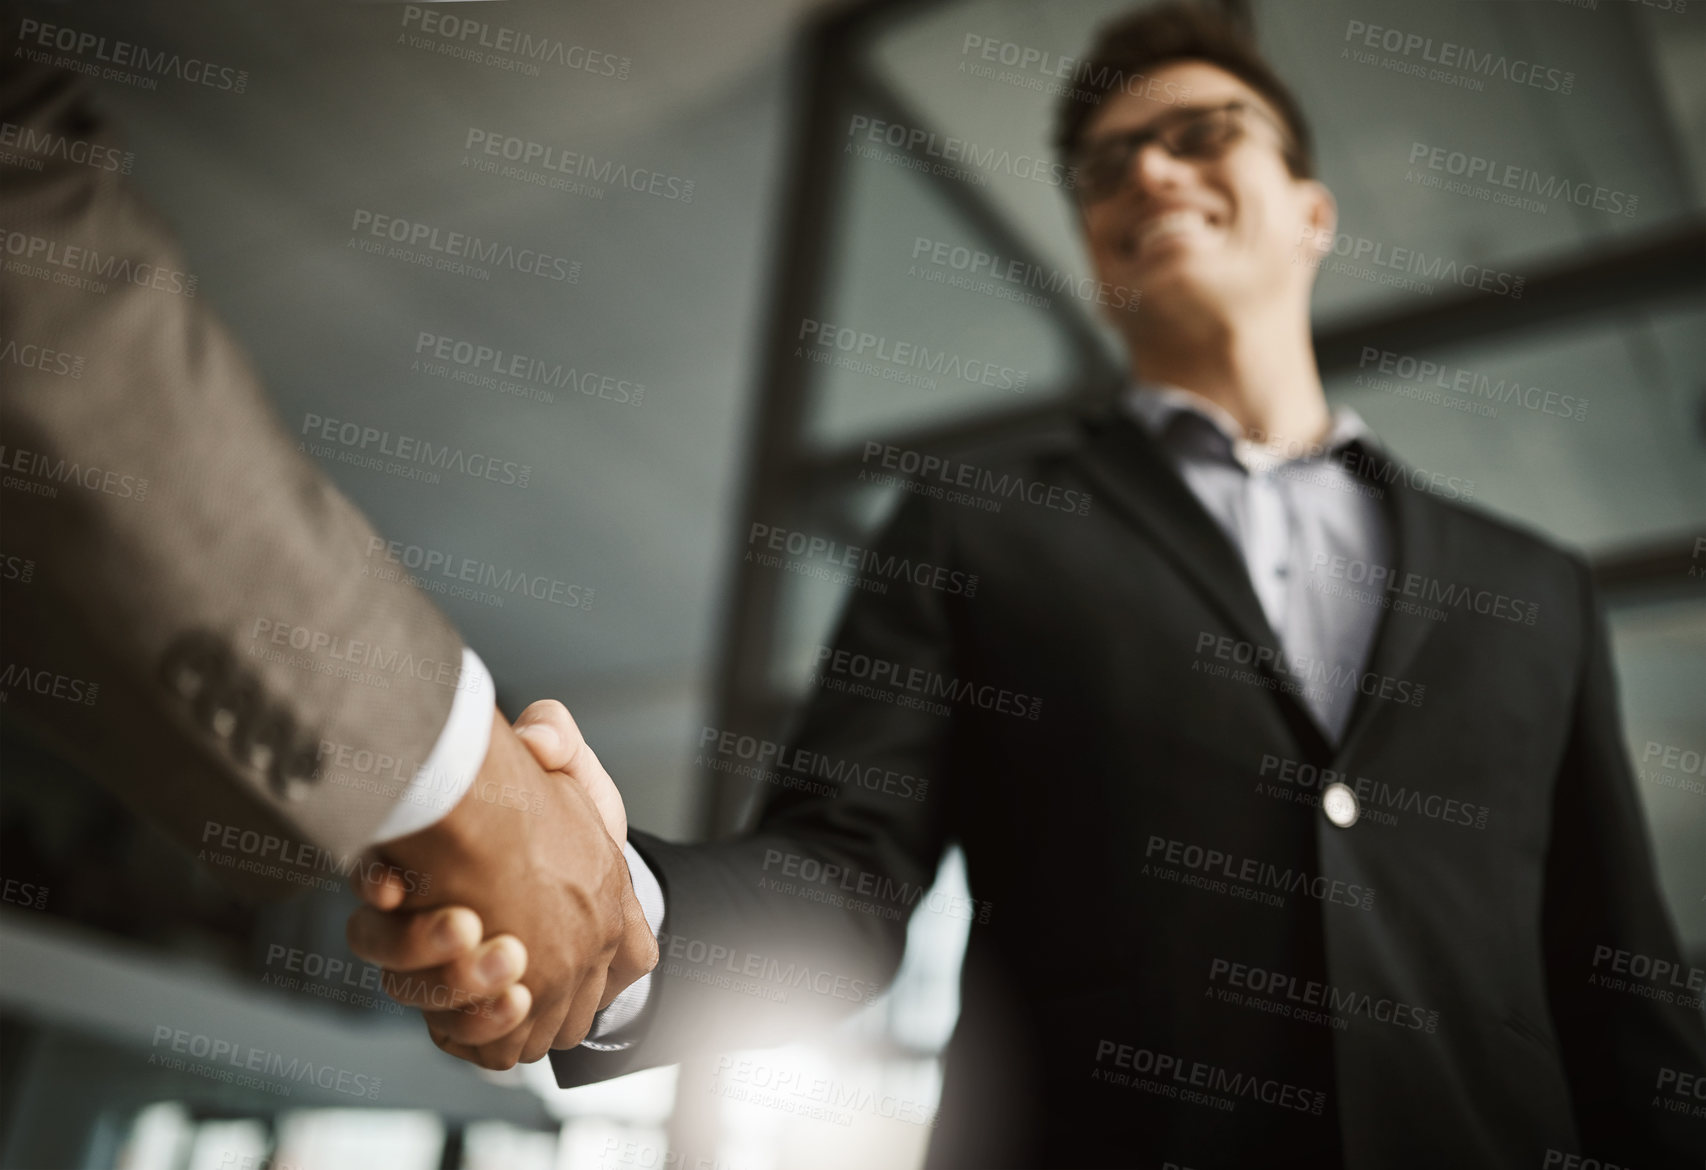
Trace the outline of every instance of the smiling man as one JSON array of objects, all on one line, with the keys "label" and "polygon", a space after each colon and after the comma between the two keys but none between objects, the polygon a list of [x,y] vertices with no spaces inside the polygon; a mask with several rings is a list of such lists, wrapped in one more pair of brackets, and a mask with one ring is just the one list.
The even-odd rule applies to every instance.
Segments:
[{"label": "smiling man", "polygon": [[[1106,28],[1089,69],[1108,88],[1061,110],[1059,148],[1078,170],[1077,211],[1100,279],[1142,290],[1142,312],[1114,315],[1131,353],[1131,388],[1072,440],[1042,444],[1005,470],[1096,499],[1084,517],[1028,508],[989,514],[908,496],[885,534],[880,553],[978,576],[976,597],[908,584],[856,594],[812,675],[814,690],[788,758],[835,762],[835,779],[775,785],[753,832],[723,843],[678,846],[637,831],[629,839],[663,887],[662,965],[605,1013],[590,1045],[552,1054],[561,1084],[580,1084],[702,1053],[775,1044],[853,1010],[894,974],[913,911],[969,918],[970,936],[931,1166],[1353,1167],[1698,1166],[1706,1044],[1698,1009],[1605,982],[1610,955],[1686,971],[1659,894],[1622,739],[1606,633],[1583,561],[1464,503],[1465,481],[1396,461],[1351,412],[1329,410],[1311,347],[1309,291],[1336,224],[1297,105],[1239,31],[1208,11],[1168,4]],[[930,906],[920,897],[950,842],[964,848],[972,905]],[[905,797],[861,776],[924,777]]]}]

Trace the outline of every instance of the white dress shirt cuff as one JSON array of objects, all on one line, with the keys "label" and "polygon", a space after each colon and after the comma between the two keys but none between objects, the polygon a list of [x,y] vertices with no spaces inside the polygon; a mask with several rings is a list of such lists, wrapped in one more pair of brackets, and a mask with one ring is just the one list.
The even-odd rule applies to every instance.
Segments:
[{"label": "white dress shirt cuff", "polygon": [[[648,973],[617,995],[609,1006],[595,1015],[592,1029],[582,1046],[599,1051],[619,1051],[632,1045],[636,1037],[622,1038],[621,1033],[639,1017],[648,1000],[653,973]],[[624,843],[623,849],[635,894],[654,936],[659,935],[664,917],[664,898],[660,883],[644,860],[631,844]]]},{"label": "white dress shirt cuff", "polygon": [[495,686],[487,668],[471,649],[463,647],[461,668],[449,713],[433,749],[374,834],[373,845],[414,833],[438,821],[461,801],[478,774],[488,751],[495,700]]}]

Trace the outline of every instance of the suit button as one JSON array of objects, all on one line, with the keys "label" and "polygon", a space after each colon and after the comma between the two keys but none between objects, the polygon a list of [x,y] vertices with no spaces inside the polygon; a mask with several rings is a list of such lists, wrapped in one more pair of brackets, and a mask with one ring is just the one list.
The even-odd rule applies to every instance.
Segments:
[{"label": "suit button", "polygon": [[171,684],[178,694],[185,699],[194,699],[204,685],[204,677],[200,671],[190,666],[184,666],[172,672],[170,676]]},{"label": "suit button", "polygon": [[299,802],[303,800],[310,794],[312,787],[309,778],[298,774],[284,774],[276,770],[270,779],[270,784],[275,794],[288,801]]},{"label": "suit button", "polygon": [[1322,809],[1328,819],[1338,828],[1348,828],[1355,824],[1360,814],[1359,802],[1351,787],[1336,781],[1325,789],[1322,796]]}]

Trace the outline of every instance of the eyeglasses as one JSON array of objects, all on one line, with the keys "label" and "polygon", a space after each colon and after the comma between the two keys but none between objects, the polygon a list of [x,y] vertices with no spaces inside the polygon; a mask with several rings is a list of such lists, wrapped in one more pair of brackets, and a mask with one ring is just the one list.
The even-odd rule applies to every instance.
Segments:
[{"label": "eyeglasses", "polygon": [[1290,161],[1292,151],[1289,135],[1278,121],[1259,107],[1240,101],[1233,101],[1218,106],[1184,108],[1164,115],[1145,127],[1125,133],[1110,134],[1084,145],[1076,157],[1077,191],[1081,202],[1095,202],[1116,194],[1130,174],[1132,162],[1146,145],[1154,141],[1173,158],[1185,160],[1210,160],[1219,158],[1247,133],[1244,120],[1250,114],[1258,114],[1280,131],[1282,147]]}]

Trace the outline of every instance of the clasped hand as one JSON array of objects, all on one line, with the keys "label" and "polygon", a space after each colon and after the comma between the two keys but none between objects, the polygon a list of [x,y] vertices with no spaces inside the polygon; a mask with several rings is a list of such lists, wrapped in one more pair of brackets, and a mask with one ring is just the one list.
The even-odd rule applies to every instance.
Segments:
[{"label": "clasped hand", "polygon": [[595,1013],[657,964],[657,942],[634,895],[625,858],[626,818],[619,792],[561,703],[548,701],[532,704],[511,727],[495,712],[490,747],[478,778],[457,806],[431,827],[379,847],[385,866],[362,868],[384,876],[357,885],[365,904],[350,917],[347,933],[352,952],[384,969],[382,986],[395,1000],[422,1010],[431,1037],[442,1050],[487,1068],[502,1069],[541,1058],[549,1049],[576,1046],[588,1035]]}]

